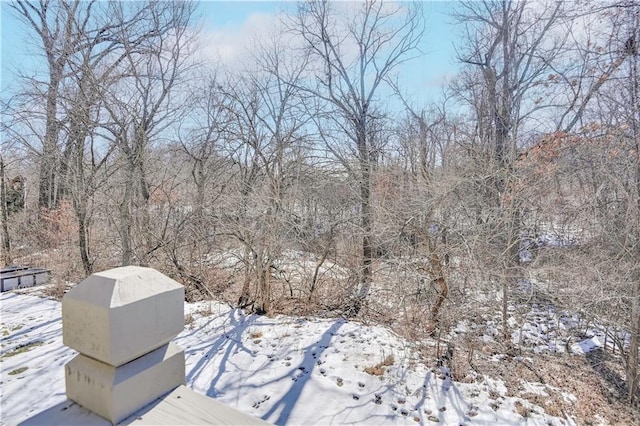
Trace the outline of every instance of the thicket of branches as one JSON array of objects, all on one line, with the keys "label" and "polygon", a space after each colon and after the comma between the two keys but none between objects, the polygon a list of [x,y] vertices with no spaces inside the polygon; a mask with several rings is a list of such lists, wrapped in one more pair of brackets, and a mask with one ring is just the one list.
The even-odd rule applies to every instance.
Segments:
[{"label": "thicket of branches", "polygon": [[453,15],[460,31],[456,46],[462,72],[447,87],[447,101],[439,105],[414,105],[406,95],[413,89],[399,72],[402,64],[422,54],[420,46],[429,44],[420,3],[368,2],[352,6],[322,1],[305,2],[287,13],[274,37],[257,42],[248,69],[232,72],[198,62],[196,2],[117,2],[40,0],[12,2],[12,13],[23,21],[47,68],[37,75],[22,75],[11,98],[3,98],[2,171],[3,260],[53,267],[59,279],[74,281],[103,268],[134,264],[153,266],[186,284],[189,298],[223,298],[254,312],[331,312],[389,323],[409,323],[416,336],[432,334],[488,305],[502,309],[504,339],[509,340],[508,308],[523,280],[542,284],[555,304],[582,312],[631,336],[623,345],[629,396],[638,393],[640,322],[640,112],[639,92],[640,6],[633,1],[577,5],[558,2],[461,2]]}]

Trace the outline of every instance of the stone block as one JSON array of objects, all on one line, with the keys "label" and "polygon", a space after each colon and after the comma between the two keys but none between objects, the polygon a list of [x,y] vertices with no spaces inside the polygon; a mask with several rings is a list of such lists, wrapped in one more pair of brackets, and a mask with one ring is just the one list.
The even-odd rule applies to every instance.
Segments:
[{"label": "stone block", "polygon": [[123,420],[155,399],[185,383],[185,364],[184,351],[173,343],[169,343],[135,360],[118,367],[106,364],[80,354],[65,365],[65,377],[67,397],[85,408],[115,424]]},{"label": "stone block", "polygon": [[62,301],[63,343],[84,355],[113,366],[122,365],[166,344],[184,329],[184,286],[153,269],[134,266],[126,266],[91,275],[67,293]]}]

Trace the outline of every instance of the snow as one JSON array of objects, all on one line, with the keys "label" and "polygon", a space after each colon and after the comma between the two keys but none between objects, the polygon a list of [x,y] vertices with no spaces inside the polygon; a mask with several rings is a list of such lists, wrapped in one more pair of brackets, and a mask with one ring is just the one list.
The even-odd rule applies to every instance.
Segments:
[{"label": "snow", "polygon": [[594,350],[595,349],[602,348],[604,345],[600,338],[597,336],[593,336],[593,337],[586,339],[571,345],[572,352],[586,354]]},{"label": "snow", "polygon": [[579,241],[577,235],[583,234],[578,230],[559,229],[555,230],[552,225],[548,231],[540,230],[531,234],[525,233],[521,236],[521,241],[519,251],[519,257],[521,262],[531,262],[534,258],[534,254],[535,250],[543,247],[550,248],[562,248],[571,247],[577,245]]},{"label": "snow", "polygon": [[[508,397],[504,382],[479,376],[472,384],[452,381],[447,368],[435,369],[425,364],[412,344],[384,327],[368,326],[342,319],[297,318],[283,316],[269,317],[249,315],[218,302],[185,304],[185,312],[192,320],[174,341],[185,349],[187,386],[241,411],[277,424],[460,424],[567,424],[567,420],[546,415],[542,409],[518,398]],[[64,366],[76,353],[62,344],[60,303],[32,295],[9,292],[0,295],[1,318],[0,323],[1,345],[0,424],[13,424],[23,421],[57,404],[65,404]],[[368,374],[364,368],[375,366],[393,357],[381,376]],[[515,405],[518,401],[534,411],[526,420],[516,412]],[[460,330],[467,329],[469,325],[460,325]]]}]

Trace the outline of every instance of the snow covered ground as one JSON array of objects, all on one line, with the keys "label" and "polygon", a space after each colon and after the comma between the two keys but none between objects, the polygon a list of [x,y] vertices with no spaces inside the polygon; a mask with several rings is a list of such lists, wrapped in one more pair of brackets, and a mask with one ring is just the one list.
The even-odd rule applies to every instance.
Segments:
[{"label": "snow covered ground", "polygon": [[[272,318],[250,315],[216,302],[185,304],[187,326],[175,341],[185,350],[187,386],[247,413],[277,424],[446,424],[508,425],[513,424],[572,424],[572,420],[552,417],[526,400],[507,396],[507,390],[501,381],[478,376],[473,383],[452,382],[446,369],[435,369],[424,364],[411,344],[385,328],[368,326],[339,319],[298,318],[279,316]],[[33,295],[8,292],[0,295],[1,318],[0,323],[0,424],[16,424],[65,400],[64,366],[76,353],[62,345],[60,303]],[[545,392],[531,387],[531,392]]]}]

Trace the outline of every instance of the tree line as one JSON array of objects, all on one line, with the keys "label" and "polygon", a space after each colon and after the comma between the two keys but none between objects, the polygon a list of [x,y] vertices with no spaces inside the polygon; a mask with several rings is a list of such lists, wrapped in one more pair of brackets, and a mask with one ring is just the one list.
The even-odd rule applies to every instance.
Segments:
[{"label": "tree line", "polygon": [[270,37],[256,41],[246,68],[233,71],[203,62],[198,52],[197,2],[19,1],[9,5],[31,36],[32,47],[40,52],[44,68],[34,75],[21,75],[10,98],[3,98],[2,201],[4,264],[25,256],[25,247],[62,252],[65,278],[71,280],[107,267],[134,264],[153,266],[187,284],[189,298],[229,296],[239,306],[260,313],[274,313],[292,305],[298,312],[329,310],[351,317],[366,316],[382,322],[409,321],[418,334],[433,334],[473,311],[486,295],[500,293],[490,304],[501,309],[503,338],[509,340],[508,308],[521,294],[521,282],[544,283],[545,293],[560,306],[569,307],[627,334],[618,343],[625,356],[628,398],[638,394],[640,327],[640,117],[638,62],[640,38],[640,6],[634,0],[576,3],[545,1],[476,1],[456,3],[450,16],[457,24],[456,52],[461,71],[444,88],[443,100],[421,106],[411,99],[412,83],[401,74],[403,64],[424,54],[430,36],[421,4],[371,1],[351,5],[315,0],[288,6]]}]

